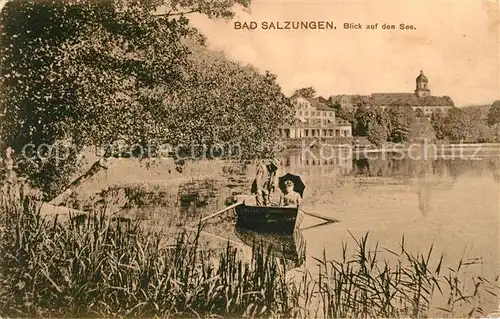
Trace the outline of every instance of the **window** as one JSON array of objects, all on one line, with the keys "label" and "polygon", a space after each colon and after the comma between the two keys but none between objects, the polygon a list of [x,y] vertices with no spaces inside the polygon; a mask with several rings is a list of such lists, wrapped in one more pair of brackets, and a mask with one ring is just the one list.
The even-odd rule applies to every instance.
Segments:
[{"label": "window", "polygon": [[332,116],[332,112],[328,112],[328,116],[332,117],[330,116]]},{"label": "window", "polygon": [[308,116],[308,111],[305,111],[305,116]]},{"label": "window", "polygon": [[323,116],[326,116],[326,112],[323,112]]},{"label": "window", "polygon": [[299,111],[298,114],[300,117],[302,115],[302,111]]},{"label": "window", "polygon": [[309,135],[309,130],[306,129],[304,132],[305,132],[305,137],[308,137]]}]

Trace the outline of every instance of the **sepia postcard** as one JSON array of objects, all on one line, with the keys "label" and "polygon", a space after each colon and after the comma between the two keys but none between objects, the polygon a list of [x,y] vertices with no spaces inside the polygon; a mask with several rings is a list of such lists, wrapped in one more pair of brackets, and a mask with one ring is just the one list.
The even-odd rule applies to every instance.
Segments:
[{"label": "sepia postcard", "polygon": [[295,318],[500,318],[500,4],[499,0],[389,0],[357,1],[253,0],[0,0],[0,317],[108,318],[112,317]]}]

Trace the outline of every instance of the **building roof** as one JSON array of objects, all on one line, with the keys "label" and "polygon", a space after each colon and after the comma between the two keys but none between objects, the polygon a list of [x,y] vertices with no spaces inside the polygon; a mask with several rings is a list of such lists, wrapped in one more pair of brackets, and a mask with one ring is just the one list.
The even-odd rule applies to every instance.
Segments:
[{"label": "building roof", "polygon": [[411,106],[454,106],[454,103],[449,96],[435,96],[419,97],[412,93],[373,93],[371,96],[374,105],[389,105],[393,103],[402,103],[407,104]]},{"label": "building roof", "polygon": [[426,76],[424,75],[422,70],[421,70],[419,75],[416,79],[417,82],[428,82],[428,80]]},{"label": "building roof", "polygon": [[330,96],[330,100],[334,102],[342,100],[346,100],[346,101],[351,103],[357,101],[355,100],[368,101],[370,100],[370,96],[366,95],[352,94],[353,95],[342,94],[340,95],[334,95]]},{"label": "building roof", "polygon": [[335,109],[330,107],[327,105],[318,101],[317,99],[313,98],[305,98],[312,104],[310,105],[319,110],[330,111],[334,111]]},{"label": "building roof", "polygon": [[327,103],[328,101],[328,100],[321,96],[320,96],[316,99],[320,102],[323,103]]}]

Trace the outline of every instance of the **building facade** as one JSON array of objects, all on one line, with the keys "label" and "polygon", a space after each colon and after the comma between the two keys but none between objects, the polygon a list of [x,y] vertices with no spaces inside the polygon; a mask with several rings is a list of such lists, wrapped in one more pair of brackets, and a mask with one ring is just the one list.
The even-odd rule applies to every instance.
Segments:
[{"label": "building facade", "polygon": [[450,97],[446,96],[433,96],[428,86],[428,79],[421,70],[420,73],[416,79],[416,88],[414,93],[375,93],[371,95],[373,105],[375,105],[385,109],[391,106],[406,105],[411,106],[418,116],[423,116],[430,117],[435,112],[446,114],[450,109],[454,108],[454,103]]},{"label": "building facade", "polygon": [[422,70],[416,79],[416,86],[413,93],[373,93],[370,95],[334,95],[329,98],[332,104],[338,103],[342,108],[349,109],[353,109],[360,103],[369,106],[377,106],[383,109],[393,106],[398,106],[410,105],[418,116],[423,116],[430,117],[433,112],[439,112],[445,114],[454,107],[454,103],[450,97],[446,96],[433,96],[430,91],[428,78],[424,74]]},{"label": "building facade", "polygon": [[290,125],[284,125],[280,130],[282,136],[286,138],[347,138],[352,137],[352,128],[349,122],[336,118],[334,109],[314,98],[305,98],[301,96],[297,96],[292,98],[291,102],[295,109],[294,119],[294,123]]}]

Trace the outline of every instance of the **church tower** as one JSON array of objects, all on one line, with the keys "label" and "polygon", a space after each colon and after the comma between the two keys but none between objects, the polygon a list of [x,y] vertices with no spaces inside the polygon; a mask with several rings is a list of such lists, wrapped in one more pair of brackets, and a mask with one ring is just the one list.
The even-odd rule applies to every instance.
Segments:
[{"label": "church tower", "polygon": [[415,93],[418,97],[422,98],[425,97],[430,96],[430,91],[427,86],[428,82],[428,80],[426,76],[424,75],[422,70],[421,69],[420,74],[416,79],[416,88]]}]

